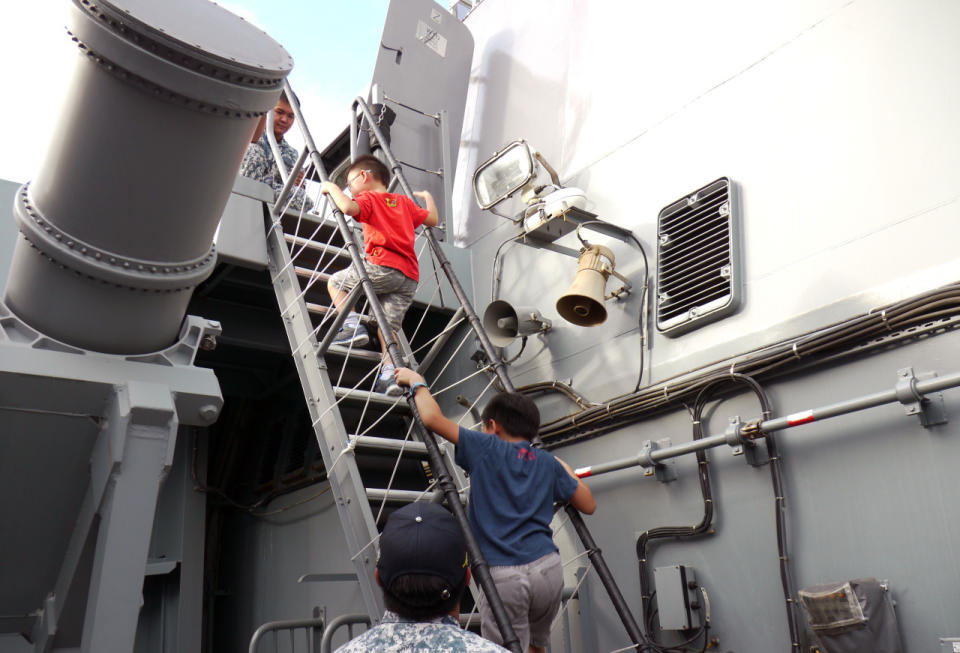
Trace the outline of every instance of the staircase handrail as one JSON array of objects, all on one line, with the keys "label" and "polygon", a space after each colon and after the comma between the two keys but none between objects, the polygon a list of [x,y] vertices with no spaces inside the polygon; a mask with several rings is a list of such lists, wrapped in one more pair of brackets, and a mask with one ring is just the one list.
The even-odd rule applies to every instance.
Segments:
[{"label": "staircase handrail", "polygon": [[[568,504],[565,509],[593,564],[628,634],[639,651],[644,647],[645,639],[600,552],[593,540],[579,511]],[[515,388],[506,371],[506,365],[495,350],[477,314],[434,235],[430,229],[425,229],[425,234],[432,250],[456,295],[467,318],[504,390],[508,392],[515,392]],[[403,192],[409,197],[413,197],[411,189],[404,176],[400,164],[393,155],[367,104],[360,96],[353,102],[353,111],[359,108],[377,139],[388,162],[388,166],[395,176]],[[419,421],[412,395],[407,398]],[[426,439],[436,445],[432,437]],[[498,618],[498,626],[504,631]]]}]

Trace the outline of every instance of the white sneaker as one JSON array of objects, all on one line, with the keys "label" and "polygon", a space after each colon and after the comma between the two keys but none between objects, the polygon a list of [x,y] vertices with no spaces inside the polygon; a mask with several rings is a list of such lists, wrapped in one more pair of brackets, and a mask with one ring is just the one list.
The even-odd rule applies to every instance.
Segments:
[{"label": "white sneaker", "polygon": [[354,326],[344,324],[339,330],[331,342],[332,345],[345,346],[351,343],[356,346],[363,346],[369,343],[369,336],[365,327],[361,324]]},{"label": "white sneaker", "polygon": [[375,388],[376,392],[382,393],[390,397],[398,397],[403,395],[403,390],[396,382],[392,375],[389,377],[379,377]]}]

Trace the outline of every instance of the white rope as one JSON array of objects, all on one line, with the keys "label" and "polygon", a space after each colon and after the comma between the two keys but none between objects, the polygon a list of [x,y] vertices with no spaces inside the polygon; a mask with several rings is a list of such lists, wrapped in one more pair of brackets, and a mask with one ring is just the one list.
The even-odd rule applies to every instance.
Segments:
[{"label": "white rope", "polygon": [[[359,434],[365,435],[371,430],[396,408],[396,407],[400,405],[399,398],[398,396],[398,401],[387,408],[380,417],[379,417],[374,421]],[[367,402],[369,405],[369,397]],[[361,423],[363,417],[361,415]]]},{"label": "white rope", "polygon": [[327,323],[332,321],[337,312],[331,305],[328,309],[319,322],[297,345],[292,351],[292,355],[295,357],[299,354],[304,345],[311,342],[311,338],[314,338],[314,343],[319,345],[319,339],[316,338],[319,332]]},{"label": "white rope", "polygon": [[[300,182],[295,185],[291,190],[288,196],[286,204],[282,213],[285,213],[290,206],[294,199],[300,186],[307,174],[304,174],[304,176],[300,178]],[[294,232],[298,234],[300,226],[302,222],[304,209],[307,202],[302,202],[295,226]],[[295,173],[299,174],[300,170],[298,169]]]},{"label": "white rope", "polygon": [[584,551],[562,564],[566,567],[580,559],[584,557],[589,555],[589,551]]},{"label": "white rope", "polygon": [[393,467],[386,489],[387,493],[384,497],[379,508],[375,522],[378,523],[385,508],[390,491],[407,443],[408,442],[413,429],[414,422],[412,420],[409,426],[399,453]]},{"label": "white rope", "polygon": [[359,549],[357,553],[350,557],[353,563],[359,557],[371,546],[379,542],[380,535],[378,532],[369,542]]},{"label": "white rope", "polygon": [[634,650],[637,648],[638,644],[632,644],[627,646],[610,652],[611,653],[622,653],[626,651]]},{"label": "white rope", "polygon": [[467,415],[471,415],[473,410],[487,391],[489,390],[496,380],[496,377],[490,379],[490,381],[484,389],[477,397],[473,403],[468,407],[467,412],[464,413],[457,422],[458,425],[462,423],[464,419]]},{"label": "white rope", "polygon": [[466,344],[467,340],[474,334],[469,330],[455,350],[450,356],[448,360],[441,369],[436,375],[435,378],[440,378],[443,374],[447,368],[453,361],[460,349]]},{"label": "white rope", "polygon": [[283,312],[284,313],[294,303],[298,301],[308,293],[313,287],[327,272],[336,260],[336,255],[332,255],[327,263],[320,270],[320,264],[324,261],[324,256],[320,255],[312,270],[310,270],[310,277],[307,283],[298,294],[291,302]]},{"label": "white rope", "polygon": [[[432,270],[431,275],[435,278],[437,285],[439,291],[445,274],[443,278],[440,275],[443,268],[439,261],[437,256],[432,247],[430,247],[428,251],[430,258]],[[441,306],[445,305],[442,295],[442,290],[441,293]],[[429,240],[425,237],[425,241],[429,244]]]},{"label": "white rope", "polygon": [[[292,252],[290,259],[278,273],[273,277],[273,282],[290,267],[309,245],[309,243],[314,242],[314,237],[327,222],[326,218],[321,218],[310,237],[306,239],[299,251]],[[334,223],[327,241],[323,243],[326,248],[331,247],[331,243],[334,237],[338,232],[336,223]],[[325,195],[323,210],[326,211],[326,206],[328,197]],[[299,238],[299,232],[297,231],[294,236]],[[279,225],[279,220],[274,224]]]},{"label": "white rope", "polygon": [[[312,170],[312,162],[304,169],[304,173],[299,182],[292,187],[288,196],[282,210],[277,213],[278,219],[289,210],[292,203],[296,197],[299,190],[304,189],[304,199],[301,203],[298,220],[298,224],[301,219],[306,207],[306,202],[305,200],[308,196],[304,187],[304,184],[308,176],[308,172]],[[282,164],[282,160],[278,163]],[[299,174],[299,170],[296,172]]]},{"label": "white rope", "polygon": [[322,321],[321,324],[316,327],[308,333],[303,338],[296,346],[292,351],[292,355],[295,357],[299,354],[304,345],[310,342],[311,338],[315,338],[320,329],[322,325]]},{"label": "white rope", "polygon": [[[465,622],[461,627],[462,629],[466,629],[473,617],[477,612],[479,608],[479,601],[475,601],[474,605]],[[485,596],[481,589],[478,593],[480,599],[485,601]],[[479,584],[475,582],[475,586],[476,584],[479,589]]]},{"label": "white rope", "polygon": [[[310,338],[317,335],[323,325],[337,312],[332,299],[319,323],[313,331],[301,340],[293,351],[294,355],[298,354],[305,343],[309,342]],[[310,273],[311,280],[307,282],[307,286],[299,292],[281,312],[281,315],[285,315],[294,305],[306,296],[307,292],[313,285],[318,278],[316,267]],[[331,259],[324,268],[324,272],[329,268],[334,259]],[[322,257],[317,260],[317,267],[323,259]],[[309,321],[309,312],[307,318]]]},{"label": "white rope", "polygon": [[[552,634],[554,629],[560,621],[561,617],[569,610],[570,600],[568,599],[564,604],[552,621],[550,630]],[[578,595],[579,590],[589,573],[594,568],[590,565],[579,580],[572,593],[571,592],[571,597]],[[563,564],[564,567],[576,560],[584,554],[582,554]]]},{"label": "white rope", "polygon": [[[376,394],[376,388],[383,364],[383,360],[378,365],[373,368],[374,376],[371,383],[369,392],[364,401],[360,416],[358,420],[358,428],[361,428],[370,406],[373,394]],[[399,397],[379,418],[378,418],[368,427],[362,431],[362,435],[366,433],[388,415],[399,402]],[[345,364],[341,370],[341,377],[342,377],[346,367]],[[369,375],[369,373],[360,382],[361,385]]]},{"label": "white rope", "polygon": [[[314,230],[308,238],[304,239],[305,241],[299,250],[291,253],[291,259],[296,260],[308,247],[310,242],[315,242],[314,238],[324,225],[326,221],[321,218],[315,225]],[[321,212],[325,212],[330,200],[329,196],[325,195],[323,201],[321,208]],[[328,246],[337,232],[335,223],[327,242],[323,244]],[[299,237],[299,231],[297,230],[294,235]]]},{"label": "white rope", "polygon": [[414,355],[432,345],[443,336],[453,331],[462,323],[466,320],[465,315],[446,327],[438,334],[413,351]]},{"label": "white rope", "polygon": [[354,452],[357,446],[357,438],[348,436],[348,444],[343,448],[327,471],[328,477],[344,455]]},{"label": "white rope", "polygon": [[[314,238],[322,227],[322,223],[318,223],[312,233],[307,237],[301,237],[298,231],[291,235],[293,239],[289,244],[290,250],[290,259],[278,273],[273,277],[272,281],[275,282],[303,253],[311,244],[316,242]],[[298,240],[302,241],[298,248]]]},{"label": "white rope", "polygon": [[[430,311],[424,310],[410,338],[411,343],[416,338],[429,312]],[[427,306],[432,306],[439,291],[439,284],[437,284],[434,289],[434,290],[429,299],[425,302]],[[420,287],[423,287],[423,278],[421,278]]]},{"label": "white rope", "polygon": [[418,502],[435,487],[438,485],[438,481],[435,477],[427,486],[414,500],[414,502]]},{"label": "white rope", "polygon": [[[338,375],[336,384],[339,388],[342,384],[344,375],[347,367],[347,363],[354,349],[354,341],[351,339],[347,346],[347,351],[345,357],[344,363],[341,367],[340,371]],[[378,372],[378,368],[374,368],[372,371],[367,373],[353,389],[358,389],[359,385],[363,383],[370,374],[372,372]],[[358,322],[358,329],[366,313],[367,306],[365,306],[363,310],[359,313]]]},{"label": "white rope", "polygon": [[478,375],[485,373],[490,367],[484,367],[457,381],[456,381],[442,389],[435,392],[431,390],[431,394],[435,397],[461,384]]},{"label": "white rope", "polygon": [[[338,255],[344,248],[340,248],[337,253],[332,254],[329,261],[320,270],[320,264],[323,260],[327,252],[325,251],[319,256],[317,262],[312,270],[310,279],[297,298],[304,296],[317,282],[322,280],[322,276],[326,274],[335,261]],[[348,267],[352,266],[352,260],[351,262]]]},{"label": "white rope", "polygon": [[[339,404],[349,396],[349,392],[346,395],[336,400],[322,412],[312,424],[314,428],[320,421],[325,416],[331,411],[338,408]],[[360,381],[357,385],[350,389],[354,390],[358,389],[358,386],[364,382],[371,374],[375,372],[377,368],[372,368]]]}]

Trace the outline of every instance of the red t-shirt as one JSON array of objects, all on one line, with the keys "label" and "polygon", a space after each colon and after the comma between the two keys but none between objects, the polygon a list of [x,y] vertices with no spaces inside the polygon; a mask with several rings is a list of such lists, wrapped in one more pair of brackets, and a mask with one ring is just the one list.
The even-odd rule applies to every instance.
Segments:
[{"label": "red t-shirt", "polygon": [[399,194],[366,191],[358,194],[354,199],[361,209],[354,218],[363,224],[363,233],[367,260],[375,264],[396,269],[415,281],[419,281],[419,269],[417,257],[414,248],[414,230],[424,222],[429,213],[427,209],[421,208],[406,196]]}]

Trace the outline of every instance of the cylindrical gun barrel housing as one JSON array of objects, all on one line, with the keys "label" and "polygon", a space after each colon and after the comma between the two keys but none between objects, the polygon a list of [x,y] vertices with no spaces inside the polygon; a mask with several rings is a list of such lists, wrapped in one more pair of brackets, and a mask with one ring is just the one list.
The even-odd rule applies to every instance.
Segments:
[{"label": "cylindrical gun barrel housing", "polygon": [[108,353],[135,354],[159,350],[175,341],[193,288],[210,274],[216,261],[212,239],[256,122],[275,104],[293,61],[284,49],[261,30],[207,0],[75,0],[70,7],[69,32],[79,49],[66,99],[40,171],[17,195],[14,212],[20,229],[4,299],[8,307],[34,328],[69,345]]}]

